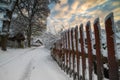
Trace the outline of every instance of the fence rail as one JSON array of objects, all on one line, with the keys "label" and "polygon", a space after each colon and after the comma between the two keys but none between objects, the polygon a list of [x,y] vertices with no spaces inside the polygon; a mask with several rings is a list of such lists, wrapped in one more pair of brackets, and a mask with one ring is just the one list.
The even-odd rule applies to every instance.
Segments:
[{"label": "fence rail", "polygon": [[[108,56],[104,56],[102,50],[102,45],[106,45],[102,43],[103,39],[101,38],[102,34],[101,33],[101,29],[100,25],[99,18],[95,19],[93,26],[94,30],[94,35],[91,31],[91,26],[90,21],[88,21],[85,27],[85,32],[83,29],[83,25],[82,23],[79,27],[77,26],[74,28],[68,30],[63,33],[61,39],[59,40],[55,43],[51,53],[52,56],[57,62],[61,68],[62,69],[71,77],[73,77],[73,80],[94,80],[94,76],[97,76],[97,80],[104,80],[102,79],[107,78],[110,80],[120,80],[120,70],[119,72],[120,66],[120,60],[116,57],[117,53],[116,51],[115,34],[114,19],[113,13],[110,13],[110,14],[106,16],[105,21],[106,40],[107,47],[105,51],[106,51]],[[94,38],[93,39],[93,34],[94,36]],[[105,67],[106,66],[108,67]]]}]

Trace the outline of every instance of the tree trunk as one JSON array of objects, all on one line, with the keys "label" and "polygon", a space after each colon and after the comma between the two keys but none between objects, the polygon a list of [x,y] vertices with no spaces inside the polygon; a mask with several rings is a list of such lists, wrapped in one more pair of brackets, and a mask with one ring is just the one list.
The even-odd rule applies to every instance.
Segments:
[{"label": "tree trunk", "polygon": [[32,32],[31,25],[31,20],[30,23],[28,27],[27,36],[28,47],[31,47],[31,36]]},{"label": "tree trunk", "polygon": [[21,41],[17,41],[18,45],[18,48],[23,48],[22,45]]},{"label": "tree trunk", "polygon": [[7,37],[9,36],[5,35],[2,35],[1,38],[1,50],[6,51],[8,49],[6,48],[7,42]]}]

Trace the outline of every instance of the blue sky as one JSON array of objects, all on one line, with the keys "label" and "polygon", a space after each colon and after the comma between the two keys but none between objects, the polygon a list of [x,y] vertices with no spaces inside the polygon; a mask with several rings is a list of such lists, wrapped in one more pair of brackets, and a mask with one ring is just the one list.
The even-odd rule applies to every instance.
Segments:
[{"label": "blue sky", "polygon": [[91,20],[91,23],[93,23],[95,18],[99,17],[100,18],[101,26],[104,27],[104,20],[105,16],[111,12],[114,12],[114,17],[115,21],[116,21],[120,20],[120,0],[61,0],[61,3],[59,4],[55,4],[53,3],[49,5],[49,7],[51,10],[50,16],[48,18],[47,24],[49,28],[52,28],[54,25],[56,30],[60,30],[62,26],[63,25],[64,25],[66,29],[70,27],[74,27],[76,25],[80,25],[82,23],[85,25],[87,21]]}]

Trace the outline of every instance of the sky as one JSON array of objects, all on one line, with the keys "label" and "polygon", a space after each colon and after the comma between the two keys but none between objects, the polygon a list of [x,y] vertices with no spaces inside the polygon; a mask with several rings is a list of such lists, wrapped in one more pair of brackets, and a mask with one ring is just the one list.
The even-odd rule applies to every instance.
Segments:
[{"label": "sky", "polygon": [[[98,17],[100,18],[100,24],[103,28],[104,26],[104,22],[105,16],[111,12],[115,13],[114,14],[114,20],[115,22],[119,20],[120,20],[120,0],[60,0],[61,2],[60,4],[56,4],[54,3],[50,4],[49,7],[51,11],[50,15],[47,19],[47,22],[48,30],[54,29],[54,30],[59,31],[64,25],[65,29],[67,29],[73,27],[75,27],[77,25],[79,26],[82,22],[84,26],[85,26],[88,21],[91,21],[91,25],[93,25],[94,20]],[[53,31],[54,34],[55,31]]]}]

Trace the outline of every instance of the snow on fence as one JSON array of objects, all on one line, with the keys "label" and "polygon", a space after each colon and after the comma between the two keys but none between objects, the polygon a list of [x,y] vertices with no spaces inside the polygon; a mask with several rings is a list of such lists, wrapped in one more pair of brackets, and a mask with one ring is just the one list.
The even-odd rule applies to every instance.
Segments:
[{"label": "snow on fence", "polygon": [[[55,43],[51,53],[52,57],[56,60],[59,65],[66,73],[70,75],[70,77],[73,76],[73,80],[96,80],[93,75],[95,75],[96,73],[97,79],[98,80],[102,80],[106,78],[107,78],[110,80],[120,80],[120,70],[119,72],[120,64],[120,60],[117,55],[116,45],[115,34],[114,19],[113,13],[110,13],[105,19],[105,24],[106,38],[107,50],[106,48],[107,56],[102,55],[104,54],[102,50],[102,42],[100,25],[99,18],[97,18],[94,22],[94,26],[93,24],[94,30],[94,34],[95,44],[93,49],[93,44],[90,21],[88,21],[85,27],[86,31],[85,33],[83,29],[83,25],[82,23],[79,27],[77,26],[74,28],[68,30],[63,33],[61,39],[59,40]],[[85,37],[86,35],[86,39],[85,41]],[[86,46],[87,44],[87,48]]]}]

